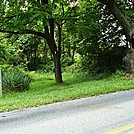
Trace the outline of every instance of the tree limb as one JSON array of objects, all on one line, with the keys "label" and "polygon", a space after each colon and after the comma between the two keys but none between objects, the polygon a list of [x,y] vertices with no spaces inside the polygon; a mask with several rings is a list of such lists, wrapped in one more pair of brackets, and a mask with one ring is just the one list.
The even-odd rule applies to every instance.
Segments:
[{"label": "tree limb", "polygon": [[17,31],[3,30],[0,29],[0,32],[5,33],[18,34],[32,34],[45,38],[45,34],[44,33],[31,30],[26,30],[22,32]]},{"label": "tree limb", "polygon": [[122,27],[126,36],[127,40],[130,41],[131,37],[130,38],[131,25],[130,24],[123,14],[118,8],[116,5],[116,0],[97,0],[97,1],[102,3],[102,4],[106,5],[108,9],[111,13],[116,19],[117,21],[118,19],[119,23]]}]

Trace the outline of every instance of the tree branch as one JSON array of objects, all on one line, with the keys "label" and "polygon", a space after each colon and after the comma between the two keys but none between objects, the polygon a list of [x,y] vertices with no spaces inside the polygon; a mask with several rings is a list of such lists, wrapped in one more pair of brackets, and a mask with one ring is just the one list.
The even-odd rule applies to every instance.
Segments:
[{"label": "tree branch", "polygon": [[[124,31],[127,35],[129,35],[131,27],[130,23],[128,21],[118,8],[115,6],[113,7],[107,6],[109,10],[113,15],[119,22],[122,27],[123,27]],[[129,38],[128,36],[127,38]]]},{"label": "tree branch", "polygon": [[108,9],[111,13],[116,19],[117,21],[118,19],[119,23],[122,27],[126,36],[127,40],[130,41],[131,36],[130,38],[131,25],[130,24],[123,14],[118,8],[116,5],[116,0],[97,0],[97,1],[102,3],[102,4],[106,5]]},{"label": "tree branch", "polygon": [[39,36],[43,38],[45,38],[45,34],[44,33],[31,30],[26,30],[22,32],[16,31],[2,30],[0,28],[0,32],[5,33],[18,34],[33,34]]}]

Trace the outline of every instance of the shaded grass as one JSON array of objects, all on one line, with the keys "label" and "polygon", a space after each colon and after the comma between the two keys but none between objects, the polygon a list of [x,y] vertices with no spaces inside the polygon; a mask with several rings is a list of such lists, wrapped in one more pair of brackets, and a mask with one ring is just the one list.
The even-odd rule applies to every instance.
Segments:
[{"label": "shaded grass", "polygon": [[113,75],[103,79],[99,79],[101,78],[99,75],[95,77],[88,76],[88,77],[84,74],[74,74],[76,75],[70,74],[66,74],[68,73],[63,74],[63,77],[64,83],[58,84],[56,84],[54,80],[54,76],[51,74],[44,74],[30,73],[30,74],[33,79],[33,81],[30,87],[30,90],[24,92],[10,93],[4,93],[2,98],[0,100],[0,112],[8,111],[13,110],[36,106],[53,103],[54,102],[64,101],[69,100],[98,95],[100,94],[104,94],[113,92],[125,90],[134,88],[134,79],[130,77],[119,76],[117,75]]}]

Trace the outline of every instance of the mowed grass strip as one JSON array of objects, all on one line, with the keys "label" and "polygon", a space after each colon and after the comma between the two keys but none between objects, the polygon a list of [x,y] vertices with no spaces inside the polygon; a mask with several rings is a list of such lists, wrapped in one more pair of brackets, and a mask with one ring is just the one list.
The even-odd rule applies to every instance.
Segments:
[{"label": "mowed grass strip", "polygon": [[57,102],[61,102],[63,101],[76,99],[86,97],[109,93],[113,92],[126,90],[134,88],[134,79],[129,77],[120,76],[120,77],[113,76],[109,76],[109,77],[97,80],[94,79],[81,74],[74,75],[65,73],[63,76],[64,83],[58,84],[56,84],[54,80],[54,76],[51,74],[46,74],[30,73],[31,77],[33,78],[33,82],[31,83],[30,90],[24,92],[10,93],[4,93],[2,98],[0,98],[0,112],[15,110],[31,107]]}]

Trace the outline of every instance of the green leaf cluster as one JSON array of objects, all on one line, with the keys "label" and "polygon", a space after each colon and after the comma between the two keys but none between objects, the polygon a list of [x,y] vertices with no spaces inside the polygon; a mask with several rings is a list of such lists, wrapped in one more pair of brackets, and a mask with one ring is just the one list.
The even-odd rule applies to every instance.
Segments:
[{"label": "green leaf cluster", "polygon": [[2,71],[2,86],[4,91],[13,92],[24,91],[29,89],[29,85],[30,85],[32,79],[27,75],[23,72],[15,68],[9,68]]}]

